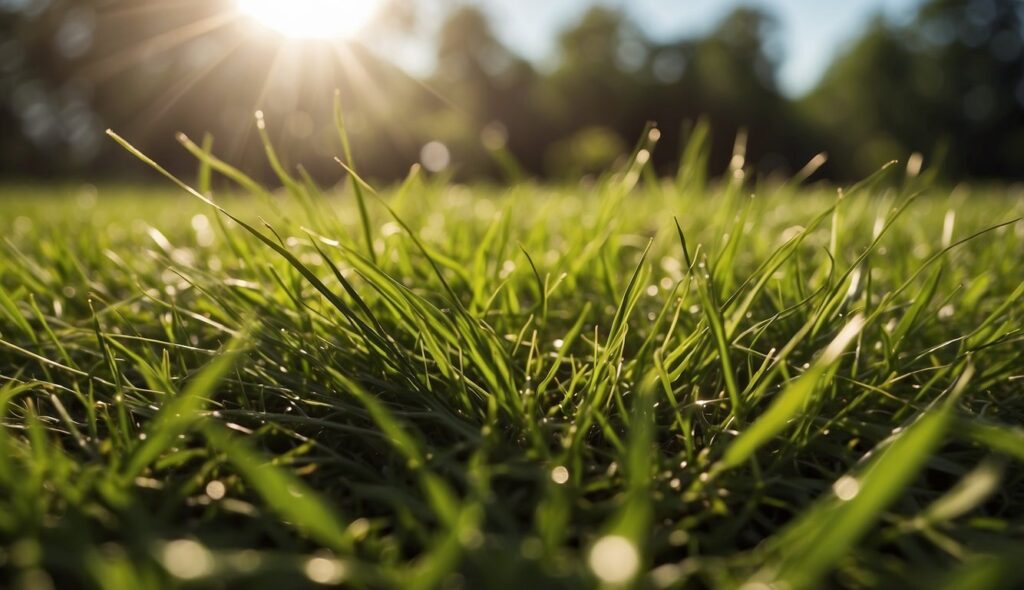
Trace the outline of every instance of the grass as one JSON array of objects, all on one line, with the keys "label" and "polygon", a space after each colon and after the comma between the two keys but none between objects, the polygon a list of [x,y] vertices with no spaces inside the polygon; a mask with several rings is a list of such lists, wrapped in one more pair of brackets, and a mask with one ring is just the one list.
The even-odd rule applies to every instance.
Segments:
[{"label": "grass", "polygon": [[[371,588],[607,588],[1019,587],[1024,549],[1024,271],[1024,199],[1007,191],[942,191],[894,166],[844,193],[790,183],[705,182],[692,147],[677,179],[656,180],[645,170],[643,152],[619,171],[579,186],[464,186],[420,174],[379,195],[361,181],[325,194],[270,155],[286,189],[272,194],[183,138],[202,163],[192,195],[126,187],[92,191],[7,187],[0,203],[0,413],[0,578],[24,588],[299,587],[338,584]],[[234,179],[244,195],[210,190],[221,175]]]}]

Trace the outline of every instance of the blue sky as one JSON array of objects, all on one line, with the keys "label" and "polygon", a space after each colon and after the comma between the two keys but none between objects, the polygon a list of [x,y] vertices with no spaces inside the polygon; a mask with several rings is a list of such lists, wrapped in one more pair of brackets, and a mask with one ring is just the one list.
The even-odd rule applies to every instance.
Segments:
[{"label": "blue sky", "polygon": [[482,7],[490,14],[498,34],[508,45],[521,54],[540,63],[551,56],[557,32],[577,19],[589,7],[595,4],[623,8],[650,35],[657,39],[667,39],[700,34],[710,29],[725,15],[737,6],[750,5],[768,9],[779,17],[781,26],[781,42],[785,52],[780,74],[783,87],[790,94],[798,95],[814,85],[838,51],[851,39],[855,39],[875,14],[882,13],[894,21],[901,21],[911,17],[922,0],[465,0]]}]

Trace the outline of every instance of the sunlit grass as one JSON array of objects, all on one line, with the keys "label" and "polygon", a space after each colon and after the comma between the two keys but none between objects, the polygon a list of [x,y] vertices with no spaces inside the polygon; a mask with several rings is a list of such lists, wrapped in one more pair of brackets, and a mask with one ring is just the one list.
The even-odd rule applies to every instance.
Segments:
[{"label": "sunlit grass", "polygon": [[[6,188],[2,201],[0,275],[0,570],[4,579],[34,587],[146,588],[185,584],[274,588],[347,583],[354,587],[722,587],[1011,587],[1024,581],[1015,561],[1024,549],[1023,335],[1024,307],[1024,200],[1019,195],[926,189],[927,180],[892,167],[838,199],[835,191],[786,185],[704,184],[699,145],[689,151],[678,178],[658,182],[633,160],[591,184],[566,188],[523,184],[501,188],[456,185],[419,175],[379,195],[358,181],[326,196],[302,177],[283,176],[284,190],[271,195],[190,143],[203,164],[191,195],[146,189],[67,189],[61,199],[38,187]],[[222,197],[214,181],[226,173],[247,189]]]}]

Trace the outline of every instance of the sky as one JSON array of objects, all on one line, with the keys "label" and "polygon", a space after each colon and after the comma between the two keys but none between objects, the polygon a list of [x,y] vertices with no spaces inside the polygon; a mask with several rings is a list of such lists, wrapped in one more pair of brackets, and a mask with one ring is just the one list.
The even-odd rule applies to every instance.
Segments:
[{"label": "sky", "polygon": [[911,17],[922,0],[466,0],[481,7],[490,15],[498,36],[515,51],[541,64],[552,55],[557,32],[576,21],[586,9],[595,4],[621,8],[631,16],[639,26],[655,39],[665,40],[701,34],[713,28],[719,20],[738,6],[756,6],[773,12],[781,20],[780,40],[784,49],[780,80],[784,91],[795,96],[810,90],[826,70],[833,57],[850,41],[855,39],[876,14],[882,13],[893,21],[901,22]]}]

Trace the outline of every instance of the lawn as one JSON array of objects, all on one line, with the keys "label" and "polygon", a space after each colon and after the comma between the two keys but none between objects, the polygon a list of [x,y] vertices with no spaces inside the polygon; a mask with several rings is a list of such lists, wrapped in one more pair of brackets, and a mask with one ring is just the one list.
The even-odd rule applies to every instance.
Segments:
[{"label": "lawn", "polygon": [[645,152],[619,170],[575,185],[466,185],[421,173],[379,194],[360,182],[323,192],[298,175],[271,193],[194,147],[205,164],[186,182],[218,205],[178,188],[5,186],[0,196],[0,578],[23,588],[299,587],[340,584],[356,588],[607,588],[1020,587],[1024,534],[1024,195],[1007,188],[946,189],[897,165],[844,191],[794,181],[706,183],[691,160],[674,179],[656,179],[644,168]]}]

